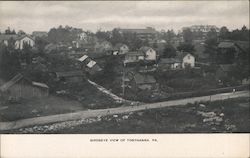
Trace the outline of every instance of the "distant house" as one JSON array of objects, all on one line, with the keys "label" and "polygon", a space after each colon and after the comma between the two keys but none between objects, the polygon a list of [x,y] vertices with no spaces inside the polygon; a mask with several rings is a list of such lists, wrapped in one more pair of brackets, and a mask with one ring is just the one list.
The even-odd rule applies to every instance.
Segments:
[{"label": "distant house", "polygon": [[32,36],[36,38],[37,37],[47,37],[48,35],[49,34],[45,31],[33,31],[32,34]]},{"label": "distant house", "polygon": [[6,45],[7,47],[9,43],[12,39],[13,42],[15,42],[15,41],[18,37],[18,35],[14,34],[15,35],[11,34],[0,34],[0,43],[2,43]]},{"label": "distant house", "polygon": [[153,40],[156,36],[157,32],[154,28],[150,27],[145,27],[147,28],[133,29],[124,29],[118,28],[119,33],[124,34],[129,33],[134,34],[139,38],[142,40]]},{"label": "distant house", "polygon": [[92,75],[101,71],[102,71],[102,68],[98,65],[96,61],[92,60],[88,55],[83,55],[82,57],[77,60],[80,61],[82,65],[82,66],[86,72],[87,72]]},{"label": "distant house", "polygon": [[31,81],[27,79],[21,74],[16,74],[18,75],[14,76],[11,80],[4,84],[0,87],[0,90],[5,93],[10,97],[15,98],[23,98],[27,99],[33,97],[47,97],[49,94],[49,88],[46,84],[37,82]]},{"label": "distant house", "polygon": [[182,68],[184,68],[191,67],[191,68],[195,67],[195,58],[192,54],[185,52],[180,52],[180,54],[178,56],[179,60],[183,61],[182,62]]},{"label": "distant house", "polygon": [[144,46],[140,48],[139,51],[143,53],[145,57],[144,60],[149,61],[156,61],[157,57],[156,51],[150,47]]},{"label": "distant house", "polygon": [[115,54],[112,55],[124,54],[129,52],[129,47],[125,44],[120,43],[116,44],[113,50],[114,53],[117,52],[116,54]]},{"label": "distant house", "polygon": [[159,68],[168,69],[177,69],[182,67],[182,61],[176,58],[161,58],[159,62],[158,61],[158,66]]},{"label": "distant house", "polygon": [[231,64],[235,61],[234,60],[238,58],[241,53],[244,54],[250,53],[249,52],[249,42],[245,41],[222,41],[218,44],[217,49],[218,49],[217,54],[217,58],[220,64]]},{"label": "distant house", "polygon": [[82,71],[67,71],[65,72],[55,72],[53,73],[56,81],[66,82],[73,83],[84,81],[83,80],[84,75]]},{"label": "distant house", "polygon": [[26,35],[19,37],[16,39],[15,46],[16,49],[23,49],[25,44],[30,45],[28,46],[34,47],[35,43],[35,40],[31,37],[27,35]]},{"label": "distant house", "polygon": [[25,44],[26,44],[32,47],[35,45],[35,42],[33,38],[28,35],[20,35],[22,36],[16,35],[12,35],[0,34],[0,43],[4,43],[7,47],[9,44],[9,42],[13,41],[15,48],[16,49],[23,49]]},{"label": "distant house", "polygon": [[138,90],[149,90],[156,89],[157,87],[157,83],[154,77],[150,75],[142,75],[138,73],[134,75],[133,82],[134,80],[133,85]]},{"label": "distant house", "polygon": [[145,57],[144,54],[144,53],[137,51],[133,51],[135,52],[129,52],[125,54],[125,58],[124,63],[125,67],[128,63],[135,63],[141,61],[143,61]]}]

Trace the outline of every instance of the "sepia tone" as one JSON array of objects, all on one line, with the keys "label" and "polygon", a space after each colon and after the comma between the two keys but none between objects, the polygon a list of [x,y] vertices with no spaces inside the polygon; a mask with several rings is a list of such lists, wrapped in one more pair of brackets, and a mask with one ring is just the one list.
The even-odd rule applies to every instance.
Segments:
[{"label": "sepia tone", "polygon": [[93,1],[55,2],[44,1],[36,2],[10,2],[6,1],[0,3],[0,133],[23,134],[148,134],[171,133],[250,133],[249,104],[249,1],[184,1],[149,2],[145,1],[111,1],[97,2]]}]

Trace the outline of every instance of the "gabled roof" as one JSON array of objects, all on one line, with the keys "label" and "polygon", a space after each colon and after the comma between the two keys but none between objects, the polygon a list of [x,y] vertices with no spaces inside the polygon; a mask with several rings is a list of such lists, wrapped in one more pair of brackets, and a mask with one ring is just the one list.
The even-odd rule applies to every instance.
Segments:
[{"label": "gabled roof", "polygon": [[87,55],[83,55],[82,57],[78,59],[78,60],[82,62],[89,57]]},{"label": "gabled roof", "polygon": [[190,55],[194,57],[195,56],[188,52],[179,52],[178,54],[177,52],[177,57],[178,59],[183,60],[184,57],[188,55]]},{"label": "gabled roof", "polygon": [[31,38],[29,39],[36,40],[34,38],[26,34],[26,35],[19,36],[15,39],[18,40],[20,40],[26,37]]},{"label": "gabled roof", "polygon": [[9,88],[15,84],[23,78],[23,75],[19,73],[10,80],[0,87],[1,92],[2,91],[5,91],[9,89]]},{"label": "gabled roof", "polygon": [[[19,73],[10,80],[0,87],[0,90],[3,92],[7,90],[21,80],[25,78],[24,77],[22,74]],[[49,88],[46,84],[38,82],[30,81],[27,79],[26,79],[28,82],[34,86],[45,88]]]},{"label": "gabled roof", "polygon": [[32,85],[35,86],[45,88],[49,88],[46,84],[38,82],[34,82],[33,80]]},{"label": "gabled roof", "polygon": [[119,50],[121,47],[125,45],[127,47],[129,47],[125,44],[120,43],[116,44],[114,48],[115,50]]},{"label": "gabled roof", "polygon": [[159,63],[162,64],[168,64],[181,63],[181,60],[180,60],[176,58],[161,58]]},{"label": "gabled roof", "polygon": [[138,73],[134,75],[134,79],[137,85],[138,84],[149,84],[156,83],[156,81],[154,77],[150,75],[142,75]]},{"label": "gabled roof", "polygon": [[150,49],[155,50],[153,48],[146,46],[144,46],[139,49],[139,50],[143,52],[144,53],[145,53]]}]

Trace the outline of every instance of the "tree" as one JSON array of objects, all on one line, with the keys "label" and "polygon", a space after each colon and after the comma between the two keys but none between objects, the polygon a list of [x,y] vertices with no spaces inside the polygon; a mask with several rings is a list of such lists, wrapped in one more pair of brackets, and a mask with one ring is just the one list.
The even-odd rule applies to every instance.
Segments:
[{"label": "tree", "polygon": [[184,42],[187,43],[191,44],[194,38],[193,32],[188,28],[184,30],[183,29],[183,34]]},{"label": "tree", "polygon": [[36,37],[35,40],[35,46],[38,50],[38,51],[39,54],[43,54],[44,52],[45,46],[50,43],[44,39],[40,37]]},{"label": "tree", "polygon": [[170,44],[166,44],[163,51],[163,55],[161,55],[165,58],[172,58],[176,56],[176,51],[174,47]]},{"label": "tree", "polygon": [[224,27],[221,27],[219,34],[219,37],[222,39],[228,39],[230,37],[230,33],[227,27],[226,26],[222,26]]},{"label": "tree", "polygon": [[18,35],[25,35],[26,34],[23,30],[19,30],[18,33]]},{"label": "tree", "polygon": [[205,43],[210,46],[214,46],[217,45],[218,40],[218,36],[216,31],[213,27],[207,34],[206,40]]},{"label": "tree", "polygon": [[192,52],[195,50],[194,47],[195,46],[189,43],[183,43],[181,44],[177,47],[177,50],[191,53]]}]

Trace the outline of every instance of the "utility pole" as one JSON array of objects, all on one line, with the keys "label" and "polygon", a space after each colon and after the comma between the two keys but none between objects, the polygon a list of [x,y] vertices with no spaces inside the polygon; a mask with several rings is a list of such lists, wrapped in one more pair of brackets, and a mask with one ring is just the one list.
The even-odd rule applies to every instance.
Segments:
[{"label": "utility pole", "polygon": [[123,71],[122,84],[122,94],[124,98],[125,92],[125,81],[124,83],[125,75],[125,69],[123,67]]}]

